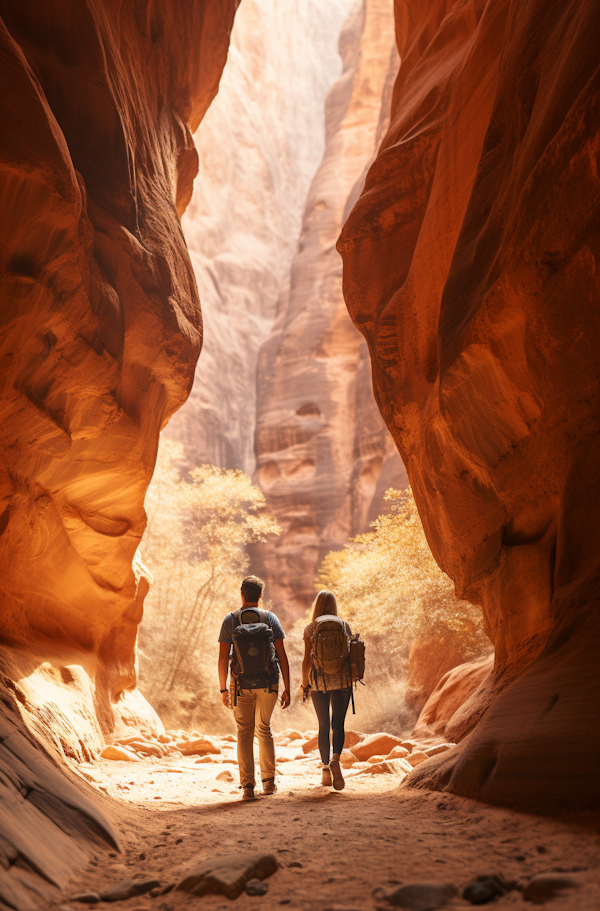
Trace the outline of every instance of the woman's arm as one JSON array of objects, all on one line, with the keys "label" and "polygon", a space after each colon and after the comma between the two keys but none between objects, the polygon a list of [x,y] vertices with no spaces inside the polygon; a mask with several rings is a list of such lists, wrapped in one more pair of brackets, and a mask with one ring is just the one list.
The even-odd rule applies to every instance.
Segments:
[{"label": "woman's arm", "polygon": [[310,638],[304,639],[305,647],[305,652],[302,665],[302,686],[305,687],[309,684],[310,680],[311,659],[312,643]]}]

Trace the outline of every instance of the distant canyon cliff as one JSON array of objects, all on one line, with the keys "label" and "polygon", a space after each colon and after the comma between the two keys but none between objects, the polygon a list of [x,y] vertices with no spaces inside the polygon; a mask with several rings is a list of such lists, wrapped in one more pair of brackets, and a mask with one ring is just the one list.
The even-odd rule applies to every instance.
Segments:
[{"label": "distant canyon cliff", "polygon": [[[383,494],[389,486],[404,488],[407,482],[402,462],[373,400],[367,345],[349,318],[342,294],[342,263],[334,245],[386,128],[398,61],[394,40],[393,11],[388,0],[280,5],[276,0],[251,0],[242,4],[236,18],[229,58],[218,96],[196,137],[201,162],[193,199],[183,224],[200,289],[205,327],[204,347],[191,397],[170,423],[165,434],[184,443],[184,460],[191,465],[206,462],[244,469],[255,478],[283,531],[279,538],[251,549],[251,569],[267,579],[267,595],[280,615],[290,621],[303,613],[314,598],[314,576],[324,555],[370,527],[370,522],[386,509]],[[223,136],[234,135],[224,148]]]}]

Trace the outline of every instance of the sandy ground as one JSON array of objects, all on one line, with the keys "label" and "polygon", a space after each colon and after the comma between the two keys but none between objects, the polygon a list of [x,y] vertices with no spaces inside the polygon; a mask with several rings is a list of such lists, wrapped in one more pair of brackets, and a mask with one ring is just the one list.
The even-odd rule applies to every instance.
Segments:
[{"label": "sandy ground", "polygon": [[[384,903],[372,895],[376,886],[389,890],[418,880],[451,883],[461,889],[477,875],[494,874],[524,883],[537,874],[549,871],[570,871],[580,888],[553,899],[547,906],[556,909],[600,909],[600,819],[551,820],[493,808],[453,796],[408,790],[392,775],[350,777],[342,793],[321,787],[316,752],[301,760],[299,749],[279,749],[288,761],[279,763],[278,794],[243,802],[238,787],[235,744],[227,745],[216,761],[197,765],[193,758],[125,762],[104,760],[82,767],[82,771],[114,800],[114,820],[122,835],[123,854],[98,855],[81,878],[73,884],[71,894],[84,890],[102,890],[119,881],[145,875],[170,883],[205,857],[245,850],[263,849],[276,855],[281,867],[269,880],[269,892],[263,897],[240,896],[235,903],[239,911],[274,908],[372,911]],[[187,909],[210,911],[232,907],[232,901],[216,896],[194,897],[177,891],[155,898],[144,896],[126,901],[128,911]],[[515,889],[488,906],[500,908],[535,908]],[[232,772],[235,781],[226,784],[215,777],[226,769]],[[474,907],[458,897],[446,907]],[[85,905],[70,902],[61,907],[81,910]]]}]

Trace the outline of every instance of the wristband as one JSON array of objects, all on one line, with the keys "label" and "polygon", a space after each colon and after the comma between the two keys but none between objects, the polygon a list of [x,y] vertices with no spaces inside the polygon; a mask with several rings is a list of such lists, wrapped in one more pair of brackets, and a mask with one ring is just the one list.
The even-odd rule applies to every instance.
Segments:
[{"label": "wristband", "polygon": [[220,693],[222,694],[228,692],[227,688],[225,689],[220,689]]}]

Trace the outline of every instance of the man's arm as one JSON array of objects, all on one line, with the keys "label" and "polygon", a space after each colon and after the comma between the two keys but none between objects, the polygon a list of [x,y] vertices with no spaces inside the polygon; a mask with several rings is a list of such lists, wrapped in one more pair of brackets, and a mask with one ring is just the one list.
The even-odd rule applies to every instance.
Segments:
[{"label": "man's arm", "polygon": [[226,691],[221,693],[223,704],[226,708],[231,708],[231,703],[227,686],[229,660],[230,646],[228,643],[220,642],[219,647],[218,672],[219,675],[220,689]]},{"label": "man's arm", "polygon": [[289,664],[283,641],[283,639],[278,639],[274,642],[284,683],[284,690],[281,696],[281,707],[285,709],[290,705],[290,677]]}]

